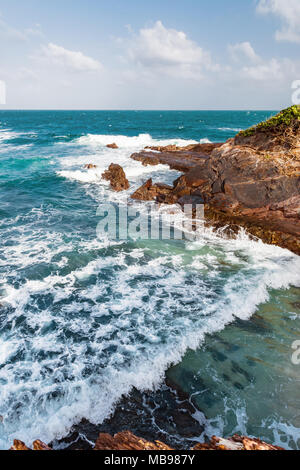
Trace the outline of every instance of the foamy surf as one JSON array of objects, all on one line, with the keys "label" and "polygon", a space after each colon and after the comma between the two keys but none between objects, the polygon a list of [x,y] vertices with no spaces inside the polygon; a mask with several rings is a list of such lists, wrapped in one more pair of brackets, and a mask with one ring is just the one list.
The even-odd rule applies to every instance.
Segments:
[{"label": "foamy surf", "polygon": [[[187,125],[179,133],[187,139],[162,138],[160,133],[149,125],[133,127],[148,130],[130,137],[120,119],[117,132],[110,136],[106,116],[102,119],[100,113],[92,126],[89,113],[71,114],[71,121],[58,113],[56,117],[58,124],[49,117],[49,143],[40,138],[31,148],[19,148],[18,158],[13,159],[4,139],[0,149],[10,166],[4,165],[4,184],[1,196],[4,203],[0,241],[0,416],[0,449],[10,448],[13,439],[18,438],[29,444],[36,438],[49,442],[67,435],[74,425],[84,419],[98,425],[115,410],[122,396],[128,395],[133,388],[154,390],[160,387],[170,366],[184,364],[184,373],[181,388],[190,378],[200,397],[207,392],[196,380],[204,371],[189,373],[196,360],[183,363],[193,349],[196,356],[209,348],[212,336],[256,316],[260,308],[282,308],[283,317],[290,317],[297,325],[297,312],[283,304],[300,284],[300,259],[288,251],[251,240],[242,230],[236,240],[228,240],[221,231],[203,230],[195,242],[127,241],[119,242],[96,238],[96,211],[99,204],[110,201],[125,204],[130,193],[151,176],[155,181],[172,182],[178,174],[165,166],[147,167],[129,158],[132,153],[146,146],[195,143],[208,136],[210,140],[223,139],[226,133],[220,130],[216,136],[205,127],[188,137]],[[224,414],[219,413],[221,401],[207,400],[205,411],[212,431],[219,435],[226,431],[230,416],[237,415],[234,431],[248,433],[256,414],[248,413],[246,397],[238,403],[236,398],[242,389],[235,389],[235,375],[232,383],[216,376],[216,380],[209,388],[216,393],[225,382],[228,386],[223,390],[227,401]],[[297,446],[297,427],[282,410],[282,396],[275,413],[271,408],[265,427],[288,446]],[[100,176],[112,162],[122,165],[130,181],[130,191],[114,194]],[[292,385],[297,393],[297,373],[285,363],[278,368],[282,381]],[[223,345],[234,351],[238,337],[247,342],[249,335],[246,327],[233,338],[225,338]],[[269,374],[274,349],[270,332],[270,359],[265,358],[262,376]],[[223,370],[223,361],[219,369],[218,357],[213,354],[208,376]],[[288,350],[289,332],[294,329],[292,322],[279,338]],[[233,122],[235,127],[244,126],[239,119],[216,123],[216,129]],[[36,123],[31,127],[39,134],[41,116],[37,112]],[[202,120],[196,114],[192,125],[198,130]],[[29,160],[28,171],[24,179],[24,156]],[[97,169],[85,170],[83,166],[89,163],[97,165]],[[248,357],[254,356],[260,344],[258,340]],[[120,149],[112,150],[105,147],[114,141]],[[14,127],[7,117],[7,130],[14,133]],[[64,142],[57,142],[57,136],[68,136]],[[227,375],[234,374],[229,362]],[[266,404],[273,407],[274,397]],[[261,426],[258,418],[253,426]],[[18,120],[17,134],[22,127]]]}]

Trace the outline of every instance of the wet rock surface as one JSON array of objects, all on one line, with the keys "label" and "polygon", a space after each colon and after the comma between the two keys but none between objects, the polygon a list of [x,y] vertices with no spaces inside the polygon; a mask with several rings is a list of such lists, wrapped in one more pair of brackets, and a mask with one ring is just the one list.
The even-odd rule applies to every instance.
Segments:
[{"label": "wet rock surface", "polygon": [[113,144],[108,144],[106,147],[110,149],[118,149],[119,148],[117,144],[115,143],[111,143]]},{"label": "wet rock surface", "polygon": [[96,165],[92,164],[86,164],[84,167],[84,169],[89,169],[87,170],[91,169],[95,169],[98,167]]},{"label": "wet rock surface", "polygon": [[[100,433],[92,450],[99,451],[104,451],[108,450],[119,451],[168,451],[177,450],[160,441],[156,440],[152,442],[136,435],[129,431],[123,431],[113,436],[107,433]],[[283,451],[284,449],[264,442],[257,439],[236,435],[231,438],[226,439],[213,436],[210,442],[205,444],[199,443],[193,447],[185,450],[200,451]],[[15,441],[10,450],[19,451],[51,451],[52,449],[40,441],[34,441],[32,449],[28,448],[22,441]]]},{"label": "wet rock surface", "polygon": [[247,131],[222,145],[199,144],[199,146],[155,148],[156,152],[142,152],[132,155],[133,159],[141,162],[145,165],[162,163],[167,164],[173,169],[183,171],[184,175],[175,181],[173,189],[163,195],[155,190],[149,190],[147,198],[166,204],[183,203],[185,197],[191,197],[196,202],[198,197],[205,202],[205,220],[217,228],[226,225],[244,227],[251,234],[270,244],[275,244],[300,254],[300,125],[297,117],[287,125],[276,127],[267,125],[261,130],[250,130],[248,136]]},{"label": "wet rock surface", "polygon": [[105,171],[102,175],[102,178],[105,180],[110,181],[110,185],[113,190],[117,192],[128,190],[130,186],[129,182],[126,177],[125,173],[123,169],[120,165],[112,163],[109,167],[109,169]]},{"label": "wet rock surface", "polygon": [[173,389],[171,386],[163,385],[161,389],[155,392],[140,392],[137,390],[133,390],[129,397],[124,398],[118,405],[113,415],[98,426],[92,424],[87,421],[82,421],[79,425],[75,426],[69,436],[62,440],[53,444],[54,448],[58,447],[73,450],[79,449],[81,450],[92,449],[100,433],[104,433],[112,435],[129,430],[138,436],[141,436],[148,441],[154,442],[156,440],[162,441],[169,446],[179,449],[190,448],[193,443],[197,443],[196,438],[203,433],[204,428],[193,416],[197,409],[189,400],[187,395],[178,390]]}]

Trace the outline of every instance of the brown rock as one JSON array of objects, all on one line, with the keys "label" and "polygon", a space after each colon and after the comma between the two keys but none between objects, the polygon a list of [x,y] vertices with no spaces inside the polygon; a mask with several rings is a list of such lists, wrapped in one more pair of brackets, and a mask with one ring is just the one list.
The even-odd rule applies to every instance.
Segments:
[{"label": "brown rock", "polygon": [[93,169],[97,168],[97,166],[93,164],[86,164],[84,167],[84,169]]},{"label": "brown rock", "polygon": [[168,196],[172,194],[173,190],[173,187],[162,183],[153,184],[152,179],[148,179],[131,197],[132,199],[146,201],[150,201],[155,200],[158,202],[163,202]]},{"label": "brown rock", "polygon": [[155,199],[157,195],[157,188],[153,186],[152,179],[149,179],[133,194],[131,196],[132,199],[144,201],[151,201]]},{"label": "brown rock", "polygon": [[52,451],[52,449],[40,440],[37,440],[33,442],[33,450],[38,451]]},{"label": "brown rock", "polygon": [[13,446],[9,449],[11,450],[16,451],[28,451],[30,450],[22,441],[18,440],[14,440]]},{"label": "brown rock", "polygon": [[122,191],[129,189],[130,187],[129,181],[127,179],[125,173],[123,169],[120,165],[116,164],[111,164],[108,170],[107,170],[102,174],[102,178],[106,180],[110,181],[111,188],[115,191],[119,192]]},{"label": "brown rock", "polygon": [[111,143],[113,144],[109,144],[105,147],[112,149],[118,149],[119,148],[116,143]]},{"label": "brown rock", "polygon": [[200,153],[204,155],[209,155],[214,149],[219,147],[224,144],[220,143],[208,143],[204,144],[192,144],[185,146],[181,147],[175,146],[177,145],[159,146],[149,146],[144,148],[147,149],[160,152],[180,152],[187,151],[191,152]]},{"label": "brown rock", "polygon": [[231,438],[227,439],[220,438],[213,436],[209,444],[198,444],[191,450],[200,451],[206,450],[229,451],[280,451],[285,449],[275,446],[271,445],[257,439],[252,439],[247,437],[243,437],[236,435]]},{"label": "brown rock", "polygon": [[[160,441],[155,441],[155,443],[150,442],[136,436],[130,432],[126,431],[115,435],[114,437],[108,434],[100,434],[97,440],[94,450],[130,450],[141,451],[145,450],[152,451],[166,451],[175,450]],[[198,444],[191,450],[198,451],[207,451],[211,450],[218,451],[243,451],[247,450],[254,451],[260,450],[269,451],[279,451],[285,449],[271,445],[259,440],[236,435],[228,439],[219,438],[214,436],[208,444]]]},{"label": "brown rock", "polygon": [[208,158],[207,155],[203,155],[199,153],[187,152],[188,151],[180,152],[166,152],[158,153],[150,152],[142,151],[144,152],[135,153],[130,156],[134,160],[139,161],[145,166],[151,165],[166,164],[172,169],[184,172],[188,171],[192,168],[198,165],[204,164],[206,159]]},{"label": "brown rock", "polygon": [[159,441],[152,443],[145,440],[136,436],[130,432],[126,431],[115,435],[114,437],[108,434],[100,434],[96,442],[95,449],[93,450],[123,450],[146,451],[144,450],[153,451],[151,450],[158,451],[163,451],[173,450],[173,449]]}]

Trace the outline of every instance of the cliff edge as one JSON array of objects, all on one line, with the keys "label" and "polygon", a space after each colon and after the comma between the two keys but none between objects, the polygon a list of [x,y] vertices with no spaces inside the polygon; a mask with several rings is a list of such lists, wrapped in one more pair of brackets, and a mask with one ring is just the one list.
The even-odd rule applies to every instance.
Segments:
[{"label": "cliff edge", "polygon": [[132,155],[133,160],[141,161],[144,165],[154,165],[160,163],[166,164],[185,173],[175,181],[171,189],[160,194],[157,186],[153,192],[156,202],[169,204],[198,203],[202,201],[205,205],[205,219],[217,228],[227,225],[235,230],[239,227],[243,227],[251,234],[261,239],[266,243],[273,244],[286,248],[300,255],[300,106],[292,106],[263,123],[241,132],[224,144],[199,145],[182,148],[155,148]]}]

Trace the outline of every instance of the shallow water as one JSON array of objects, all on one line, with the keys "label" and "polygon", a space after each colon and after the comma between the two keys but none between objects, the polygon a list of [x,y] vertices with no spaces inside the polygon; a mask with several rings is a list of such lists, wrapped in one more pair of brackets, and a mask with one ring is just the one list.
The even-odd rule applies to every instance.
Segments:
[{"label": "shallow water", "polygon": [[[128,157],[146,145],[183,144],[202,141],[221,141],[232,136],[238,131],[271,115],[267,112],[0,112],[0,303],[0,416],[0,448],[7,448],[16,437],[29,443],[37,437],[47,442],[67,435],[73,425],[85,419],[98,425],[112,413],[122,396],[129,394],[134,387],[139,391],[156,389],[161,385],[170,366],[177,364],[169,373],[172,381],[185,390],[210,421],[205,422],[205,433],[225,434],[240,431],[283,442],[290,447],[299,446],[299,423],[297,419],[299,366],[293,366],[290,359],[291,343],[299,331],[300,258],[287,251],[250,240],[242,232],[237,240],[227,240],[206,229],[196,242],[172,241],[132,241],[120,242],[96,238],[97,208],[101,202],[110,201],[125,204],[129,195],[150,176],[155,181],[172,182],[179,174],[164,166],[144,167]],[[112,193],[100,176],[111,162],[121,163],[131,184],[131,190],[120,194]],[[95,163],[98,169],[87,171],[82,169],[85,163]],[[119,150],[108,150],[105,144],[118,143]],[[196,416],[203,423],[204,416]]]}]

